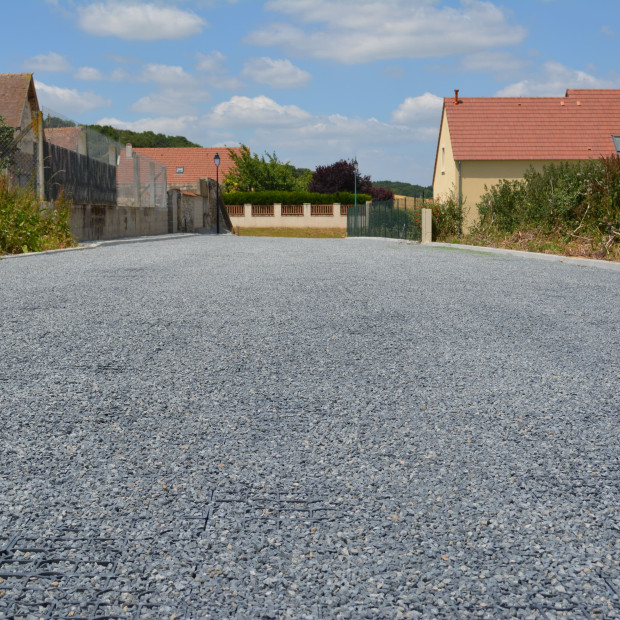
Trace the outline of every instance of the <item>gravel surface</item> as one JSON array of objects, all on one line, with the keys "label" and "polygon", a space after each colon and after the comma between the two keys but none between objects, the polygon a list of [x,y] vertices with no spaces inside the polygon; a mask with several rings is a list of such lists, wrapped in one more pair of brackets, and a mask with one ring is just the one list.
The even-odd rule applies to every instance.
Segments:
[{"label": "gravel surface", "polygon": [[587,267],[378,240],[322,240],[188,236],[0,261],[0,618],[620,618],[620,273]]}]

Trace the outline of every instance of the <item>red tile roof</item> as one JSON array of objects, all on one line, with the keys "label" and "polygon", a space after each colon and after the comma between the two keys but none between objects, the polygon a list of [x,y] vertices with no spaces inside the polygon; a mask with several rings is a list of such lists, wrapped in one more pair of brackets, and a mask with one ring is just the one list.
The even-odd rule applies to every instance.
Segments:
[{"label": "red tile roof", "polygon": [[16,128],[21,126],[21,121],[24,104],[29,100],[32,111],[37,112],[39,107],[32,73],[21,73],[17,74],[0,74],[0,116],[4,117],[6,124]]},{"label": "red tile roof", "polygon": [[63,148],[77,152],[78,149],[79,137],[83,127],[76,126],[78,127],[53,128],[44,130],[45,138],[47,142],[54,144]]},{"label": "red tile roof", "polygon": [[[135,152],[145,155],[167,166],[167,185],[193,183],[202,178],[216,178],[216,167],[214,163],[214,157],[217,152],[220,156],[219,178],[222,182],[224,175],[235,166],[228,152],[229,147],[206,148],[200,147],[184,147],[180,148],[133,148]],[[241,154],[241,147],[236,147],[231,150]],[[179,167],[183,167],[183,173],[176,173]]]},{"label": "red tile roof", "polygon": [[569,90],[564,97],[526,97],[493,98],[462,97],[456,106],[453,98],[445,98],[444,103],[455,160],[582,160],[616,153],[612,135],[620,135],[620,90]]}]

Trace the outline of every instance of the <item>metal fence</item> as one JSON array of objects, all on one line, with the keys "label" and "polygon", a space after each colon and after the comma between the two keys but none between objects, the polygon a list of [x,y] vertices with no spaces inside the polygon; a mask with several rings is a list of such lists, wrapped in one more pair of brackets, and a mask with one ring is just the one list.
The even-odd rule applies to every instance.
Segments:
[{"label": "metal fence", "polygon": [[347,211],[347,237],[380,237],[420,241],[422,236],[421,213],[422,199],[411,199],[413,203],[403,199],[368,203],[349,207]]},{"label": "metal fence", "polygon": [[79,203],[160,208],[166,208],[167,198],[167,177],[164,165],[117,142],[89,127],[81,126],[51,110],[45,108],[45,141],[51,146],[46,149],[45,165],[46,191],[49,195],[48,199],[54,199],[62,189],[73,197],[74,202]]},{"label": "metal fence", "polygon": [[0,124],[0,174],[6,174],[13,184],[26,188],[36,189],[37,184],[38,156],[35,121],[27,127],[22,129],[16,129]]}]

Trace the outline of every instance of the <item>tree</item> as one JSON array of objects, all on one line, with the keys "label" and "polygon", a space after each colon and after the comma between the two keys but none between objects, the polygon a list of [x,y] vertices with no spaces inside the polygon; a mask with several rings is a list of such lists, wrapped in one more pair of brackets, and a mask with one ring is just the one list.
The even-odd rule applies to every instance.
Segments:
[{"label": "tree", "polygon": [[390,189],[377,188],[373,186],[370,175],[361,175],[358,169],[357,178],[355,173],[354,162],[342,159],[330,165],[324,166],[317,166],[308,188],[310,192],[331,193],[335,193],[344,191],[353,193],[357,188],[357,193],[363,193],[370,194],[373,200],[377,201],[382,200],[389,200],[393,198],[393,193]]},{"label": "tree", "polygon": [[98,125],[88,125],[88,127],[119,143],[124,144],[131,143],[133,147],[140,148],[164,148],[187,147],[199,147],[199,145],[190,141],[186,138],[182,136],[169,136],[159,133],[155,133],[151,131],[137,132],[123,129],[119,129],[106,125],[102,126]]},{"label": "tree", "polygon": [[242,144],[240,152],[229,149],[229,154],[235,165],[224,177],[224,181],[230,191],[238,190],[245,191],[267,191],[271,190],[290,191],[301,189],[303,181],[303,176],[297,178],[294,173],[296,169],[287,162],[280,161],[275,153],[266,153],[260,157],[256,154],[252,155],[248,147]]}]

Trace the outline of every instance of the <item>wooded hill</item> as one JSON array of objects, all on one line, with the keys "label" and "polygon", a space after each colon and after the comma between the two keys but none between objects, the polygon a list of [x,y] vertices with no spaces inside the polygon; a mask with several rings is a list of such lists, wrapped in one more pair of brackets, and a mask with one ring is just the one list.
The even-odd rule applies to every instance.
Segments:
[{"label": "wooded hill", "polygon": [[372,183],[374,187],[380,187],[392,190],[395,195],[414,197],[432,198],[433,194],[433,190],[432,186],[426,186],[426,187],[415,184],[411,184],[404,182],[382,180],[380,181],[375,181]]}]

